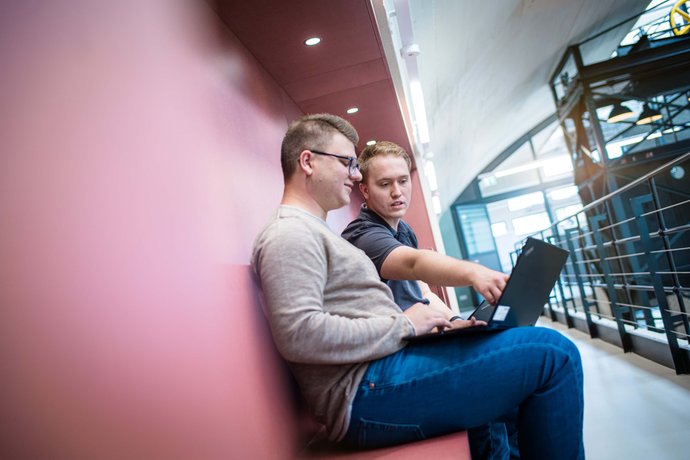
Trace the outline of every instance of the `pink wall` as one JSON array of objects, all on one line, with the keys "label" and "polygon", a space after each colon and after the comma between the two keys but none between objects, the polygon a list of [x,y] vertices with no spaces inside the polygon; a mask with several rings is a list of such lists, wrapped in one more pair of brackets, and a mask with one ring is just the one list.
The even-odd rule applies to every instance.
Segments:
[{"label": "pink wall", "polygon": [[[186,1],[112,2],[73,1],[15,2],[3,6],[0,16],[0,154],[0,361],[2,365],[0,425],[0,444],[9,458],[286,458],[293,442],[283,424],[289,410],[282,402],[280,379],[265,362],[273,360],[265,343],[254,340],[261,325],[254,307],[258,301],[247,265],[253,239],[278,204],[282,188],[278,149],[288,121],[301,113],[208,7],[191,8]],[[329,218],[338,232],[356,211],[356,204]]]},{"label": "pink wall", "polygon": [[0,13],[0,65],[4,71],[0,90],[0,216],[0,281],[1,443],[6,458],[286,458],[291,448],[280,384],[269,363],[272,358],[264,343],[256,340],[256,295],[247,266],[252,241],[280,198],[279,144],[288,121],[300,113],[209,9],[193,9],[168,2],[45,2],[37,8],[17,1]]}]

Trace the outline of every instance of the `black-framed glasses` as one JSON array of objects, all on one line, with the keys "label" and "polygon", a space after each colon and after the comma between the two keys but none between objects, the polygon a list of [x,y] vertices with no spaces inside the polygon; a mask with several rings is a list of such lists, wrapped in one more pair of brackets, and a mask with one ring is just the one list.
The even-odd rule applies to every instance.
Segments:
[{"label": "black-framed glasses", "polygon": [[334,154],[320,151],[311,149],[307,149],[311,152],[316,154],[329,156],[348,161],[347,165],[349,176],[355,176],[359,170],[360,166],[358,162],[356,157]]}]

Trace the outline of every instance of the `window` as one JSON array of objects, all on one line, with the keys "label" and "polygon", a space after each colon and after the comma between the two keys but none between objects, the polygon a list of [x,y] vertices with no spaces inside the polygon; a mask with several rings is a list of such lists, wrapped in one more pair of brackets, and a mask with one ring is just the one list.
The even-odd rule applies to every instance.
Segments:
[{"label": "window", "polygon": [[541,164],[543,175],[544,173],[545,178],[550,179],[572,173],[573,169],[572,163],[568,155],[559,155],[555,156],[551,156],[543,160]]},{"label": "window", "polygon": [[568,199],[574,197],[578,196],[578,186],[570,186],[549,190],[548,193],[549,199],[553,201],[559,201]]},{"label": "window", "polygon": [[482,196],[487,197],[512,191],[526,186],[539,184],[539,176],[535,167],[531,166],[534,161],[531,147],[529,142],[525,142],[504,161],[491,172],[484,174],[479,177],[479,186]]},{"label": "window", "polygon": [[528,208],[533,206],[542,205],[544,204],[544,198],[542,192],[536,192],[532,193],[523,195],[513,198],[507,200],[508,206],[509,211],[513,212]]},{"label": "window", "polygon": [[567,153],[565,141],[562,130],[558,121],[554,121],[548,126],[542,130],[536,133],[532,137],[532,143],[537,157],[541,157],[547,155],[557,153]]},{"label": "window", "polygon": [[494,251],[495,247],[491,231],[490,222],[486,210],[484,206],[464,206],[458,208],[460,221],[461,226],[468,252],[468,257],[473,257],[478,254]]},{"label": "window", "polygon": [[556,220],[560,221],[561,220],[567,217],[572,216],[582,210],[583,206],[579,204],[572,205],[556,209],[555,211],[556,215]]},{"label": "window", "polygon": [[516,235],[529,235],[545,229],[549,227],[551,223],[546,212],[542,212],[513,219],[511,222]]},{"label": "window", "polygon": [[497,222],[492,224],[491,225],[491,230],[494,237],[498,237],[506,235],[508,233],[507,228],[506,222]]}]

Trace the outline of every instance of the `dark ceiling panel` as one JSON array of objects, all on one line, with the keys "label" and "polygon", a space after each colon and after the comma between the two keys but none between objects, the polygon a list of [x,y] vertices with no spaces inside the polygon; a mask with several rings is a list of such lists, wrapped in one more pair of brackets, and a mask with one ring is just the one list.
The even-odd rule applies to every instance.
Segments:
[{"label": "dark ceiling panel", "polygon": [[365,85],[384,80],[389,80],[388,73],[384,63],[382,59],[377,59],[327,73],[305,78],[290,84],[285,85],[284,88],[288,94],[290,94],[295,102],[299,102],[315,98],[329,93],[343,91]]},{"label": "dark ceiling panel", "polygon": [[[379,39],[370,3],[366,0],[329,1],[323,0],[262,0],[252,1],[219,0],[216,8],[223,21],[304,113],[327,112],[342,116],[352,122],[360,134],[359,151],[368,139],[389,140],[398,143],[411,152],[410,145],[394,88]],[[322,37],[322,43],[315,47],[306,47],[303,42],[307,38],[314,35]],[[359,107],[359,112],[353,115],[345,114],[349,107]]]},{"label": "dark ceiling panel", "polygon": [[[311,100],[302,102],[301,106],[306,113],[325,112],[333,113],[342,116],[350,121],[358,131],[360,135],[359,149],[363,148],[367,140],[388,140],[399,144],[409,151],[410,146],[397,103],[396,96],[390,81],[381,81],[346,91],[333,93]],[[351,115],[344,114],[344,108],[351,102],[361,109],[358,113]]]},{"label": "dark ceiling panel", "polygon": [[[329,72],[363,62],[381,58],[375,27],[369,15],[368,1],[364,0],[330,1],[320,0],[301,0],[293,1],[267,0],[263,1],[221,1],[221,14],[229,27],[281,85],[315,75]],[[314,47],[304,46],[304,40],[313,36],[322,37],[322,43]]]}]

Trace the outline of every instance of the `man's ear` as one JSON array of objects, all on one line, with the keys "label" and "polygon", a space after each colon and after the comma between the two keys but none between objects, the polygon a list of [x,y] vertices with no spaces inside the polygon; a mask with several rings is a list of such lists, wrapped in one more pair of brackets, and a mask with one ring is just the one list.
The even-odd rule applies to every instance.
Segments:
[{"label": "man's ear", "polygon": [[365,200],[368,200],[369,194],[368,190],[368,186],[362,181],[363,182],[359,182],[358,186],[361,193]]},{"label": "man's ear", "polygon": [[303,150],[298,157],[299,161],[299,167],[304,171],[307,176],[310,176],[313,172],[312,164],[313,156],[309,150]]}]

